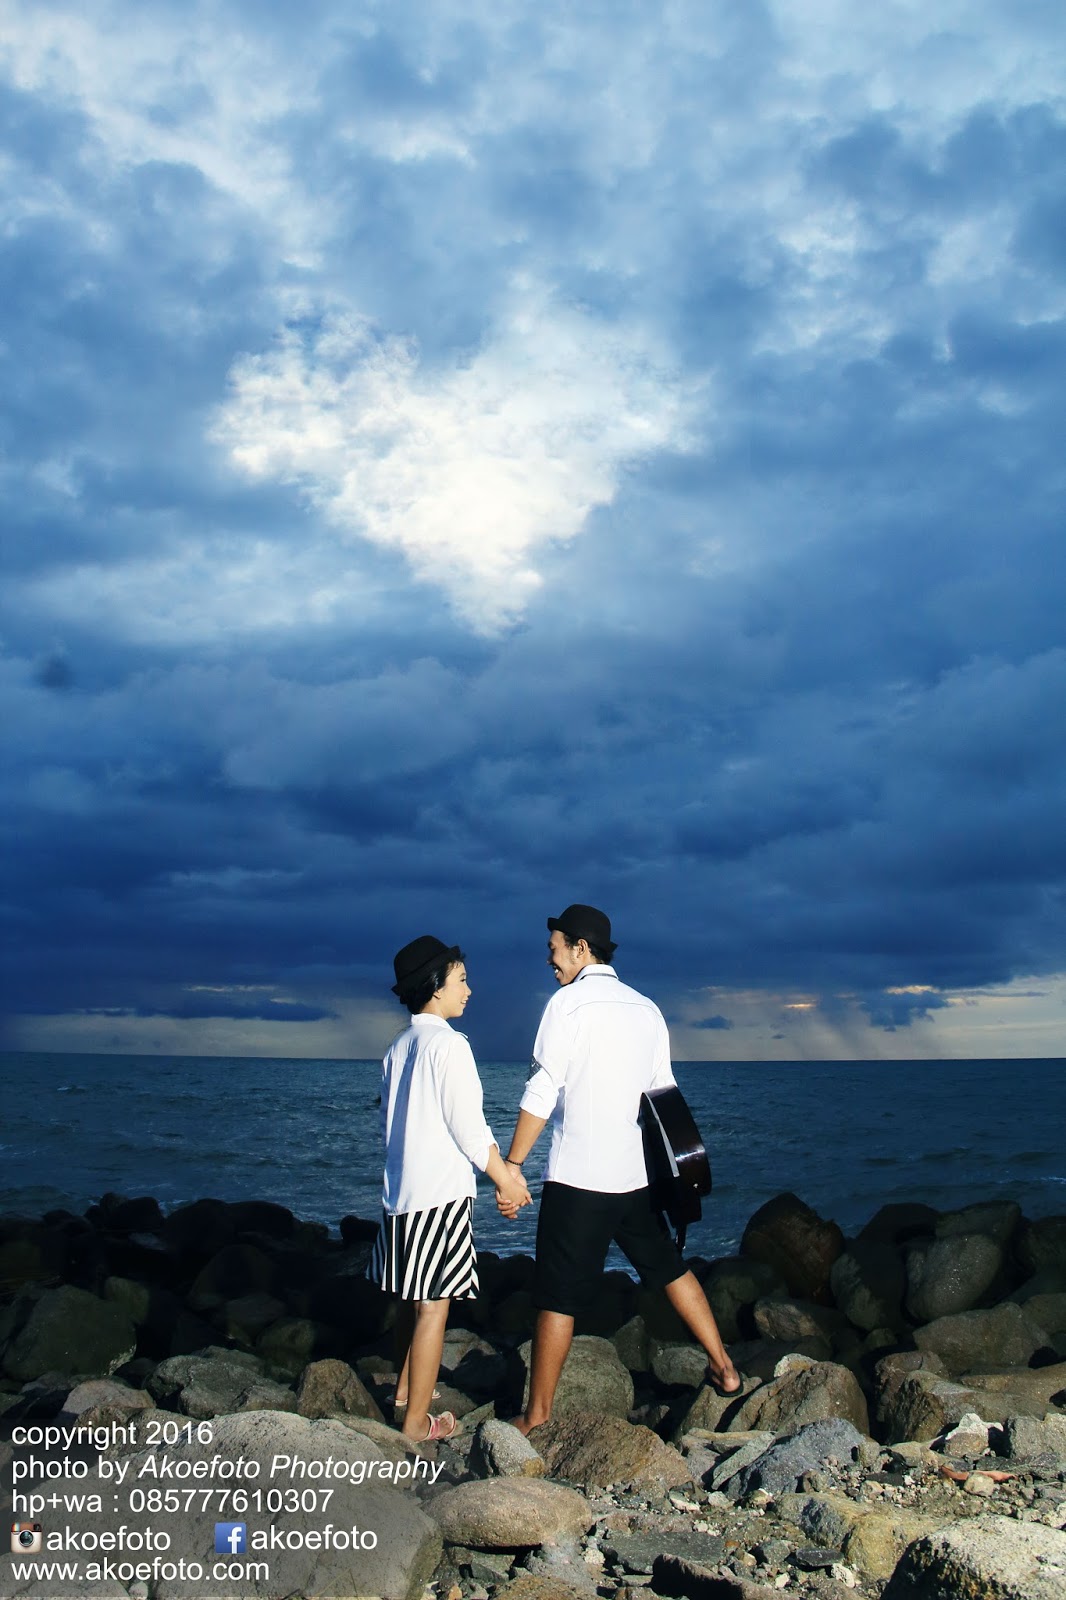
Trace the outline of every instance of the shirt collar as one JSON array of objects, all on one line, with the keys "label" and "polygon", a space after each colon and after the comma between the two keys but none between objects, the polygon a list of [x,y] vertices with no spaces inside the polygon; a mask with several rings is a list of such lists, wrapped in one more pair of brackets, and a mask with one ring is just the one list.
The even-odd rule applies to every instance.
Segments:
[{"label": "shirt collar", "polygon": [[449,1024],[447,1020],[432,1013],[419,1013],[413,1015],[411,1019],[412,1025],[417,1025],[448,1028]]},{"label": "shirt collar", "polygon": [[579,972],[573,982],[580,981],[589,975],[603,975],[617,978],[617,974],[611,965],[600,963],[590,963]]}]

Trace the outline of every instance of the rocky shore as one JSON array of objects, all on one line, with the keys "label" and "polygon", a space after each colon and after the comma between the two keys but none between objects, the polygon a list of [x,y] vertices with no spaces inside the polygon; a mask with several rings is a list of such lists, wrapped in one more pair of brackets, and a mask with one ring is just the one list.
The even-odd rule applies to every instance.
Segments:
[{"label": "rocky shore", "polygon": [[[437,1597],[441,1600],[637,1600],[641,1592],[666,1597],[883,1596],[885,1600],[1061,1600],[1066,1594],[1066,1216],[1029,1220],[1009,1201],[940,1214],[919,1203],[883,1207],[853,1240],[787,1193],[751,1217],[736,1258],[693,1261],[744,1380],[741,1394],[723,1398],[705,1380],[704,1360],[660,1296],[648,1295],[622,1273],[605,1274],[592,1316],[579,1328],[551,1422],[525,1439],[505,1422],[521,1405],[533,1318],[530,1257],[481,1255],[481,1298],[452,1306],[439,1401],[462,1419],[462,1433],[442,1445],[410,1447],[391,1424],[391,1304],[362,1277],[376,1224],[345,1217],[339,1238],[271,1203],[203,1200],[165,1215],[154,1199],[106,1196],[83,1216],[0,1217],[0,1421],[5,1475],[20,1469],[17,1491],[58,1494],[67,1529],[100,1527],[115,1507],[70,1509],[66,1491],[201,1477],[296,1493],[246,1510],[248,1530],[275,1530],[268,1578],[220,1591],[231,1595]],[[20,1580],[0,1570],[0,1595],[196,1597],[216,1591],[172,1576],[91,1585]],[[172,1515],[173,1548],[209,1551],[220,1506],[207,1500]],[[324,1548],[306,1535],[326,1522],[374,1536]],[[30,1449],[49,1425],[81,1446]],[[315,1498],[329,1481],[328,1517]]]}]

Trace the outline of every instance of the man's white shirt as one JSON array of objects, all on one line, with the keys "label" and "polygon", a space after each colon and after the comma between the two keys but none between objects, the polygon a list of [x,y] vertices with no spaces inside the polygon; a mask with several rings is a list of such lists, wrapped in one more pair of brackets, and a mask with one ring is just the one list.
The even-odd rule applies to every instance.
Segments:
[{"label": "man's white shirt", "polygon": [[647,1178],[638,1114],[641,1093],[673,1085],[667,1025],[655,1003],[620,981],[612,966],[592,963],[548,1000],[534,1044],[532,1073],[521,1100],[521,1108],[551,1122],[551,1141],[544,1178],[598,1192],[624,1193],[646,1186]]},{"label": "man's white shirt", "polygon": [[431,1012],[413,1015],[410,1026],[394,1040],[383,1062],[381,1116],[386,1152],[382,1204],[389,1215],[426,1210],[476,1192],[475,1167],[483,1171],[496,1142],[484,1117],[482,1087],[469,1041]]}]

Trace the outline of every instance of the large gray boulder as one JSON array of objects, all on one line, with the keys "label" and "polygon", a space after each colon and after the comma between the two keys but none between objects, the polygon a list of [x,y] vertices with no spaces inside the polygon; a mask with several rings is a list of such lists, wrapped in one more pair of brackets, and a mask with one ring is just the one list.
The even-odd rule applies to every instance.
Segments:
[{"label": "large gray boulder", "polygon": [[756,1489],[763,1489],[772,1495],[797,1490],[800,1480],[805,1474],[818,1468],[831,1456],[841,1462],[859,1460],[867,1442],[865,1436],[848,1421],[834,1419],[812,1423],[777,1439],[731,1479],[727,1491],[731,1498],[739,1499]]},{"label": "large gray boulder", "polygon": [[784,1277],[775,1267],[764,1262],[743,1257],[717,1259],[702,1275],[702,1284],[723,1339],[727,1344],[744,1337],[750,1330],[749,1319],[750,1309],[758,1300],[786,1294],[787,1288]]},{"label": "large gray boulder", "polygon": [[483,1478],[520,1476],[541,1477],[545,1475],[546,1463],[533,1444],[516,1427],[502,1420],[490,1418],[479,1424],[474,1435],[468,1460],[469,1469],[475,1476]]},{"label": "large gray boulder", "polygon": [[902,1300],[906,1280],[903,1260],[896,1246],[885,1239],[869,1238],[854,1240],[833,1263],[830,1278],[832,1292],[838,1308],[852,1325],[867,1332],[882,1328],[898,1329],[902,1324]]},{"label": "large gray boulder", "polygon": [[837,1309],[817,1305],[813,1302],[786,1298],[768,1298],[756,1302],[752,1314],[757,1333],[763,1338],[788,1344],[792,1348],[802,1342],[809,1345],[812,1340],[821,1343],[826,1357],[832,1355],[834,1338],[845,1326],[847,1321]]},{"label": "large gray boulder", "polygon": [[1028,1275],[1049,1270],[1066,1271],[1066,1216],[1060,1215],[1022,1222],[1015,1243],[1015,1252],[1018,1262]]},{"label": "large gray boulder", "polygon": [[938,1238],[958,1237],[973,1234],[985,1234],[1004,1250],[1008,1248],[1022,1220],[1021,1208],[1014,1200],[977,1203],[954,1211],[943,1213],[937,1219],[935,1233]]},{"label": "large gray boulder", "polygon": [[837,1223],[823,1219],[793,1193],[783,1193],[764,1204],[749,1220],[741,1240],[741,1254],[772,1268],[783,1277],[791,1295],[825,1304],[830,1302],[830,1276],[832,1265],[844,1248],[844,1236]]},{"label": "large gray boulder", "polygon": [[136,1333],[130,1317],[119,1307],[79,1288],[66,1285],[47,1290],[35,1303],[19,1330],[11,1337],[3,1353],[2,1369],[7,1376],[25,1383],[47,1373],[68,1377],[106,1377],[133,1357],[136,1347]]},{"label": "large gray boulder", "polygon": [[209,1347],[198,1354],[171,1357],[159,1365],[147,1380],[146,1389],[164,1409],[179,1411],[193,1418],[206,1419],[243,1410],[296,1411],[296,1398],[291,1389],[269,1380],[260,1361],[251,1353],[217,1347]]},{"label": "large gray boulder", "polygon": [[907,1287],[906,1309],[914,1321],[921,1323],[972,1309],[979,1304],[1001,1272],[1004,1259],[1003,1248],[983,1232],[938,1238],[910,1246],[906,1258]]},{"label": "large gray boulder", "polygon": [[530,1438],[552,1474],[590,1489],[601,1489],[611,1484],[631,1484],[646,1492],[658,1492],[692,1482],[691,1470],[679,1452],[663,1442],[649,1428],[615,1417],[589,1412],[566,1413],[531,1431]]},{"label": "large gray boulder", "polygon": [[730,1430],[764,1430],[777,1433],[829,1419],[845,1419],[864,1435],[870,1431],[867,1401],[855,1376],[849,1369],[831,1362],[813,1362],[797,1357],[780,1376],[754,1390],[729,1417],[726,1427]]},{"label": "large gray boulder", "polygon": [[[632,1378],[610,1340],[590,1335],[580,1335],[574,1338],[560,1378],[553,1405],[554,1416],[574,1411],[597,1411],[626,1419],[633,1405],[634,1387]],[[518,1348],[527,1373],[523,1404],[528,1397],[528,1376],[532,1345],[531,1341],[527,1341]]]},{"label": "large gray boulder", "polygon": [[788,1493],[778,1495],[775,1504],[776,1513],[785,1521],[800,1529],[814,1545],[821,1548],[840,1549],[846,1562],[867,1577],[883,1582],[891,1576],[908,1545],[915,1539],[938,1528],[941,1523],[895,1505],[883,1507],[853,1500],[839,1492],[812,1494]]},{"label": "large gray boulder", "polygon": [[1061,1600],[1066,1590],[1066,1534],[1037,1523],[1021,1523],[1008,1517],[993,1516],[965,1521],[919,1538],[906,1549],[883,1593],[883,1600],[986,1600]]},{"label": "large gray boulder", "polygon": [[914,1339],[919,1350],[933,1352],[940,1357],[949,1375],[1014,1367],[1027,1367],[1032,1356],[1045,1343],[1045,1335],[1028,1308],[1006,1302],[993,1308],[971,1311],[940,1317],[915,1330]]},{"label": "large gray boulder", "polygon": [[467,1483],[442,1491],[425,1504],[447,1543],[492,1550],[518,1550],[580,1536],[595,1522],[595,1513],[581,1493],[544,1480],[515,1475]]},{"label": "large gray boulder", "polygon": [[343,1415],[368,1417],[380,1422],[385,1420],[379,1407],[358,1375],[346,1362],[336,1359],[325,1359],[308,1364],[302,1372],[296,1390],[296,1408],[303,1417],[316,1418]]}]

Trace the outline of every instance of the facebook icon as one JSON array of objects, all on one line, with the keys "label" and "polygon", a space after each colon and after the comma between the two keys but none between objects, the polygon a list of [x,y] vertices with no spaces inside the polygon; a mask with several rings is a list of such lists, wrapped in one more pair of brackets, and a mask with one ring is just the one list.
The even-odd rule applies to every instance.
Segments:
[{"label": "facebook icon", "polygon": [[242,1522],[215,1522],[215,1553],[234,1555],[245,1553],[247,1548],[247,1525]]}]

